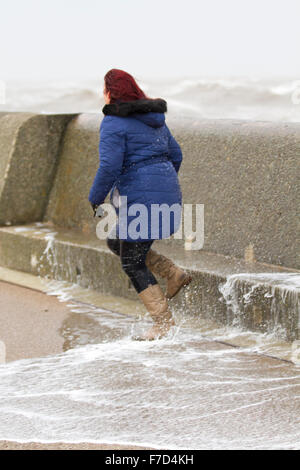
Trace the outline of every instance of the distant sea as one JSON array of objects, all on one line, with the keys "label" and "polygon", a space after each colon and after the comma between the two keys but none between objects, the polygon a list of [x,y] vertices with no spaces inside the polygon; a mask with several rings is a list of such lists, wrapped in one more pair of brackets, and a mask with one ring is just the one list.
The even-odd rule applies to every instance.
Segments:
[{"label": "distant sea", "polygon": [[[140,79],[136,77],[139,85],[149,97],[158,98],[164,98],[168,104],[168,113],[173,116],[190,116],[194,118],[265,120],[274,121],[300,122],[300,79],[295,78],[275,79],[241,78],[190,78],[186,77],[169,79]],[[100,113],[104,104],[102,96],[103,79],[66,80],[6,80],[5,85],[5,90],[0,90],[0,111],[27,111],[41,113]]]}]

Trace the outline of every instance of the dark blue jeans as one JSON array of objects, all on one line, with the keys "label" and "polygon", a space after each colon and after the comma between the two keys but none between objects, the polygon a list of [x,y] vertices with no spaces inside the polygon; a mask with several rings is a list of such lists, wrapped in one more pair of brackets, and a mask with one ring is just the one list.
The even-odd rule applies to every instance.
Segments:
[{"label": "dark blue jeans", "polygon": [[124,240],[120,240],[119,238],[111,238],[108,236],[106,240],[108,246],[111,251],[120,257],[122,268],[131,280],[134,287],[138,293],[146,289],[150,285],[158,284],[156,279],[146,265],[146,257],[154,240],[152,240],[141,242],[128,242]]}]

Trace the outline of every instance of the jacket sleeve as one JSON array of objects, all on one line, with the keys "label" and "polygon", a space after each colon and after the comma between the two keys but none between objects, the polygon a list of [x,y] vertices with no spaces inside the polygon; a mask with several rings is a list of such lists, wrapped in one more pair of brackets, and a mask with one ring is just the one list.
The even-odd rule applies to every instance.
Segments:
[{"label": "jacket sleeve", "polygon": [[125,132],[111,129],[111,125],[105,124],[103,119],[100,129],[99,153],[100,163],[92,186],[89,195],[89,201],[93,204],[98,205],[102,204],[113,185],[120,175],[122,171],[125,149]]},{"label": "jacket sleeve", "polygon": [[169,160],[172,162],[175,169],[178,174],[181,165],[182,159],[182,152],[180,146],[171,133],[168,127],[166,126],[168,133],[168,146]]}]

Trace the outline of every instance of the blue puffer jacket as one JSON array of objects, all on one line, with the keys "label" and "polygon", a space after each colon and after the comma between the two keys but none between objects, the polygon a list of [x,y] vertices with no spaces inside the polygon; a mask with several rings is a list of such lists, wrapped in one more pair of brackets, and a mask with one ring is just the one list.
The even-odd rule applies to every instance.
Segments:
[{"label": "blue puffer jacket", "polygon": [[[143,241],[154,239],[167,238],[179,228],[182,197],[177,175],[182,161],[182,153],[179,145],[172,135],[165,122],[165,113],[167,109],[167,102],[162,99],[142,99],[134,101],[105,105],[102,110],[105,115],[100,126],[100,142],[99,147],[100,165],[89,195],[89,201],[93,204],[98,205],[102,204],[110,190],[110,201],[115,207],[118,216],[117,233],[120,239],[131,241]],[[159,205],[164,204],[166,208],[170,208],[174,203],[176,209],[169,218],[166,212],[162,217],[157,217],[157,211],[151,218],[151,208],[153,204]],[[122,202],[120,207],[115,203],[116,195],[127,196],[127,207]],[[132,208],[133,204],[143,204],[148,216],[145,222],[145,211],[136,211],[137,206]],[[136,231],[140,232],[137,239]],[[141,225],[136,226],[139,220]],[[170,226],[166,223],[168,218]]]}]

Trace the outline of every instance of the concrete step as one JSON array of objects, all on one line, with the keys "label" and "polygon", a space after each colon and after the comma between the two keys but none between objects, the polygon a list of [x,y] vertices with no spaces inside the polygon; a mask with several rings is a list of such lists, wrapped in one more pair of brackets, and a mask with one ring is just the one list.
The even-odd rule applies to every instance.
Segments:
[{"label": "concrete step", "polygon": [[[154,243],[155,250],[167,256],[192,274],[193,282],[170,301],[171,308],[183,311],[190,315],[197,315],[224,324],[261,332],[276,333],[281,339],[292,341],[300,339],[299,329],[300,303],[300,272],[292,269],[260,263],[249,263],[222,255],[200,251],[186,251],[160,241]],[[96,235],[91,234],[87,235],[79,231],[61,229],[49,223],[36,223],[20,226],[0,227],[0,265],[9,268],[45,277],[76,283],[83,287],[88,287],[97,291],[134,300],[138,298],[127,277],[121,269],[119,259],[107,249],[105,241],[97,239]]]}]

